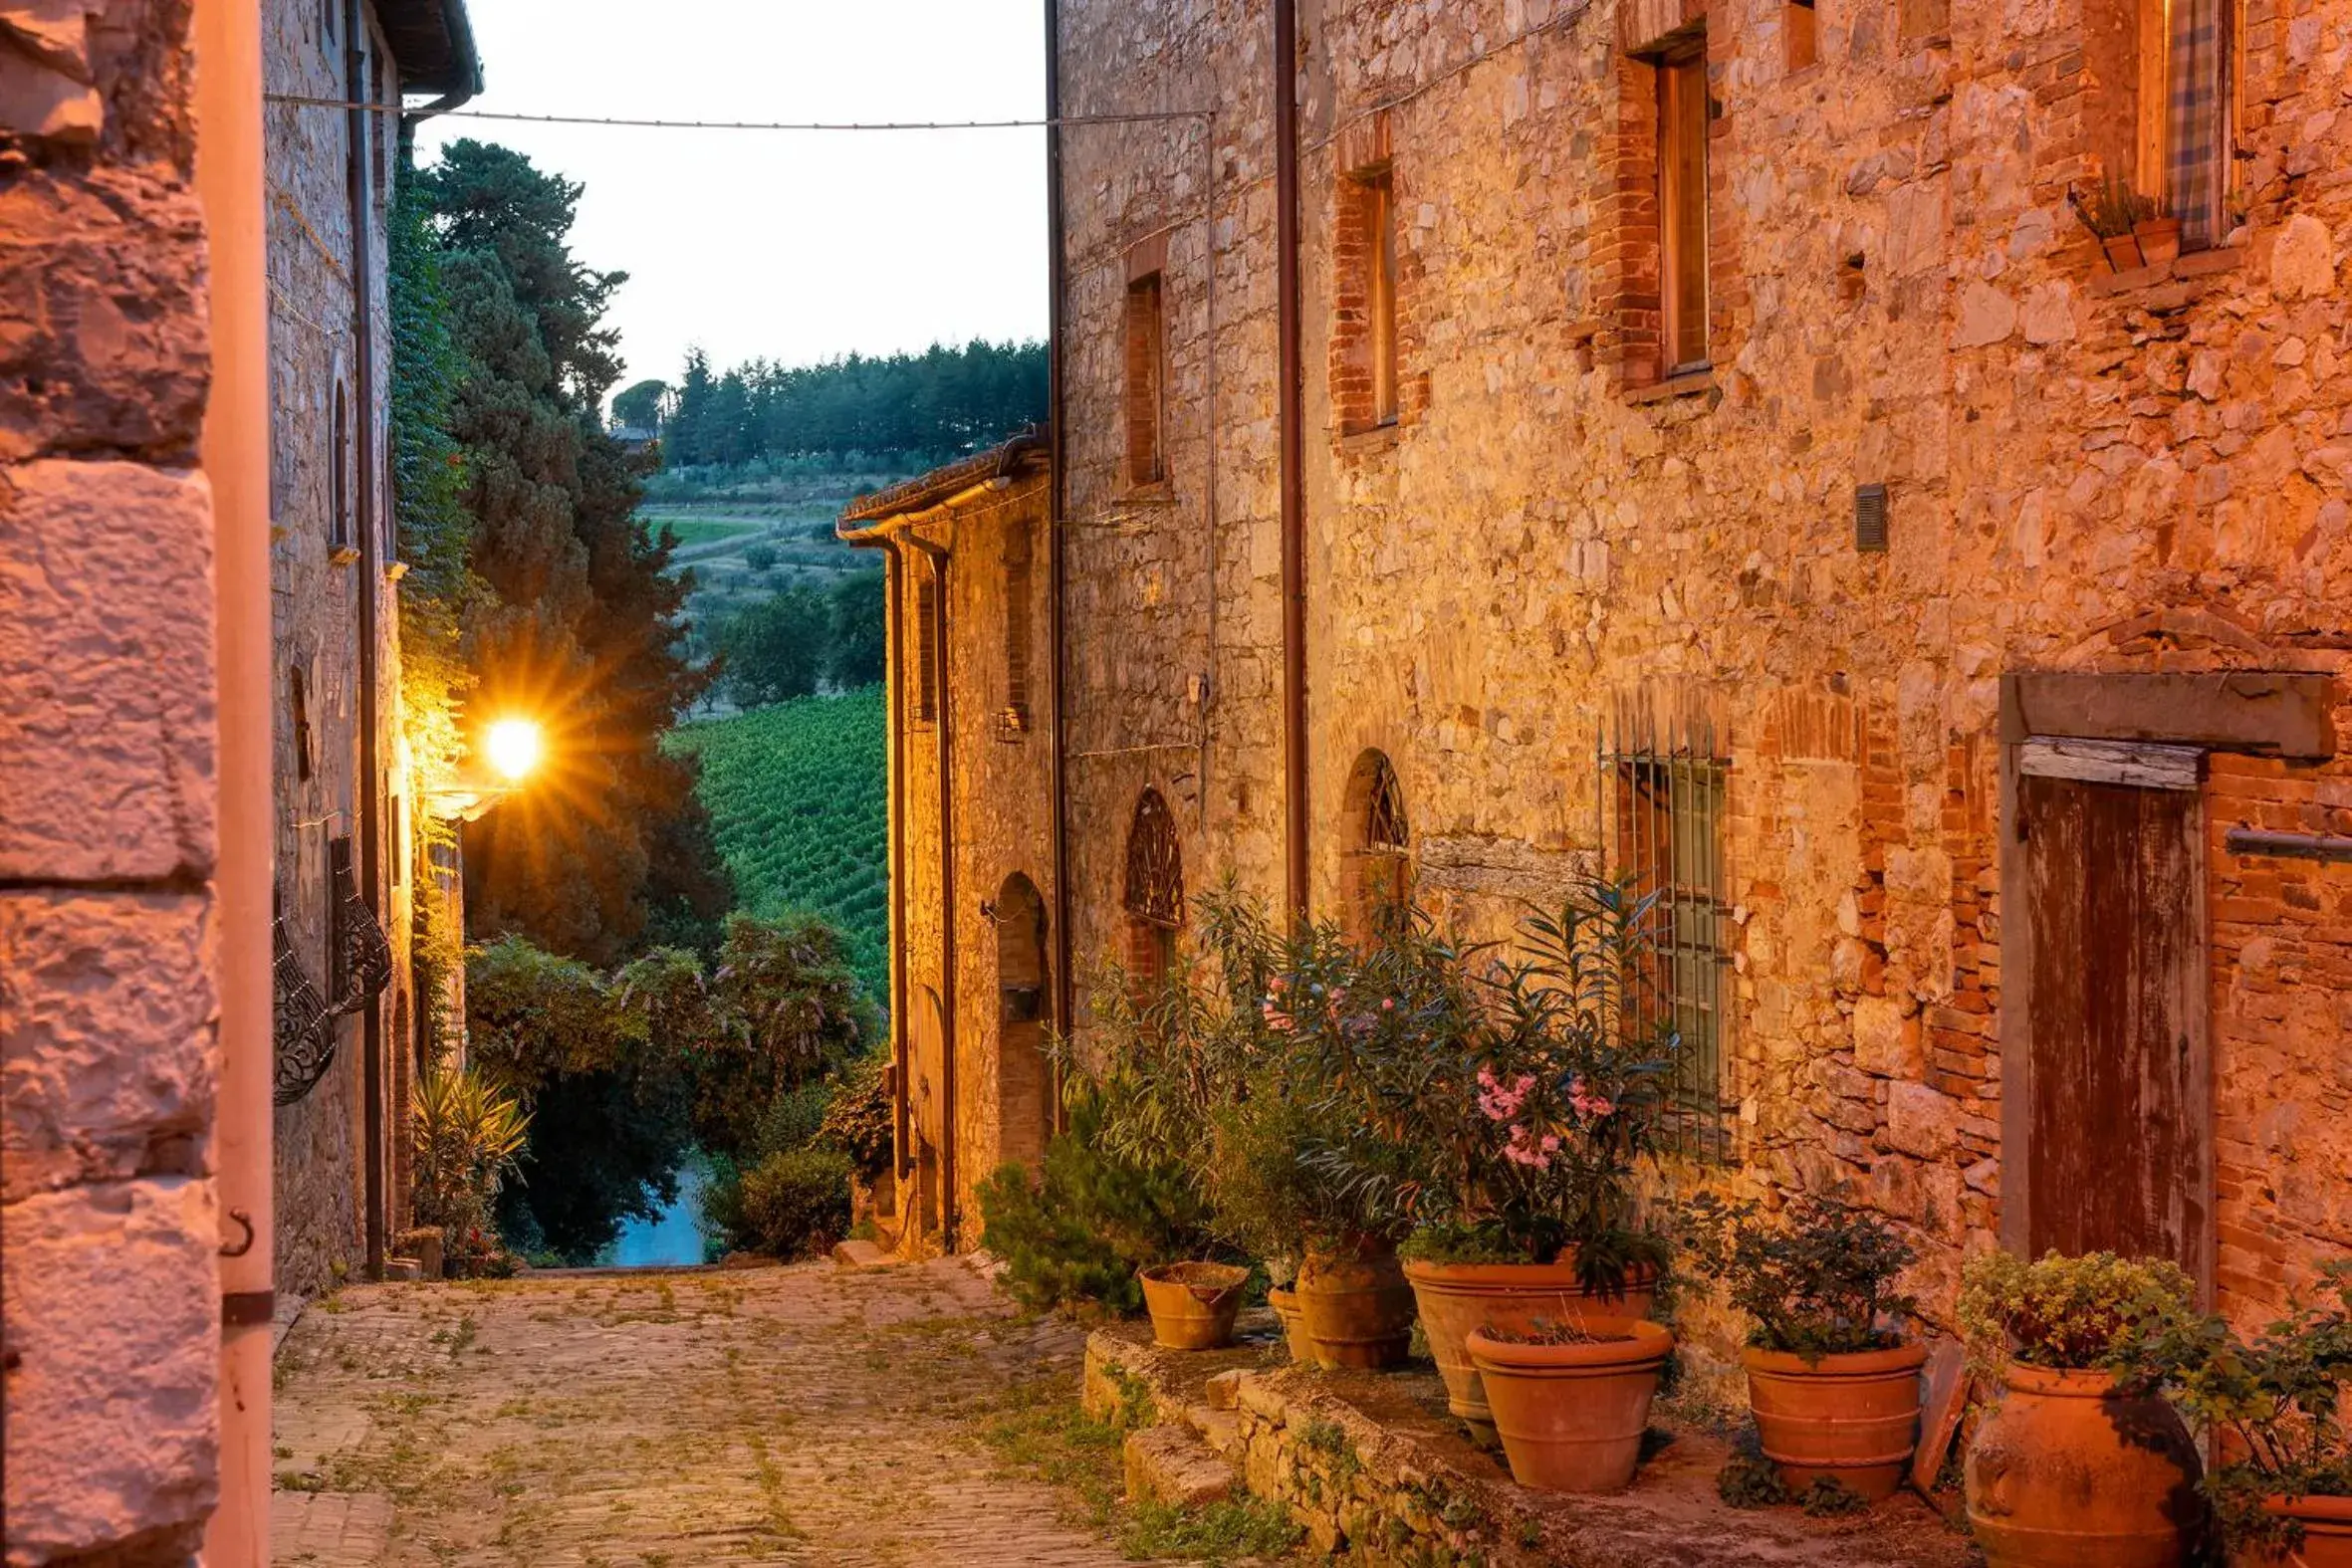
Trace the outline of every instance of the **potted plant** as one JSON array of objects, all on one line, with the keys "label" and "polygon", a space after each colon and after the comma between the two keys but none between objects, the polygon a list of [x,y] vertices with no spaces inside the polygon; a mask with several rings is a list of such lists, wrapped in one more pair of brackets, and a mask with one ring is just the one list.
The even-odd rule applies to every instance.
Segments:
[{"label": "potted plant", "polygon": [[[1400,1214],[1414,1229],[1402,1251],[1425,1333],[1448,1389],[1449,1407],[1481,1442],[1495,1437],[1480,1374],[1468,1349],[1474,1328],[1526,1333],[1538,1317],[1564,1323],[1587,1315],[1638,1318],[1649,1312],[1666,1247],[1635,1225],[1632,1180],[1637,1160],[1650,1150],[1676,1042],[1669,1029],[1632,1026],[1624,992],[1638,974],[1651,904],[1622,882],[1592,881],[1573,890],[1559,909],[1530,915],[1512,950],[1459,947],[1440,935],[1425,913],[1407,908],[1389,927],[1362,980],[1377,999],[1377,1020],[1354,1030],[1326,1030],[1317,1072],[1353,1095],[1359,1117],[1412,1165],[1409,1179],[1390,1184]],[[1381,1173],[1360,1171],[1354,1178],[1379,1184]]]},{"label": "potted plant", "polygon": [[2248,1343],[2218,1316],[2184,1321],[2151,1338],[2140,1362],[2194,1422],[2221,1438],[2222,1460],[2204,1479],[2204,1490],[2225,1538],[2240,1563],[2311,1568],[2352,1568],[2352,1435],[2344,1425],[2346,1387],[2352,1384],[2352,1262],[2338,1261],[2322,1266],[2319,1300],[2298,1299],[2287,1314]]},{"label": "potted plant", "polygon": [[1674,1340],[1668,1329],[1645,1320],[1588,1315],[1572,1321],[1539,1320],[1523,1330],[1477,1328],[1468,1335],[1468,1350],[1482,1378],[1514,1479],[1529,1488],[1575,1492],[1614,1492],[1629,1484],[1637,1466],[1649,1408]]},{"label": "potted plant", "polygon": [[1216,1349],[1232,1344],[1236,1322],[1250,1270],[1237,1264],[1202,1261],[1185,1261],[1147,1266],[1137,1272],[1156,1343],[1165,1348],[1190,1351]]},{"label": "potted plant", "polygon": [[[2098,239],[2111,270],[2118,273],[2134,270],[2146,264],[2135,230],[2138,225],[2156,218],[2156,203],[2133,190],[2129,184],[2110,176],[2086,200],[2069,188],[2068,201],[2086,227]],[[2178,224],[2173,229],[2175,254],[2178,249]]]},{"label": "potted plant", "polygon": [[1894,1278],[1915,1259],[1915,1250],[1883,1218],[1827,1200],[1800,1197],[1777,1217],[1767,1218],[1755,1201],[1732,1203],[1704,1194],[1686,1205],[1682,1232],[1687,1254],[1699,1273],[1723,1282],[1732,1305],[1754,1320],[1743,1359],[1763,1449],[1791,1494],[1805,1491],[1825,1476],[1869,1501],[1882,1500],[1898,1487],[1916,1446],[1925,1345],[1905,1341],[1899,1325],[1913,1304],[1893,1289]]},{"label": "potted plant", "polygon": [[2175,1263],[2100,1252],[2072,1258],[2052,1251],[2032,1263],[1998,1250],[1978,1255],[1964,1268],[1958,1318],[1979,1369],[2000,1379],[2001,1399],[1979,1427],[1965,1460],[1966,1504],[1970,1525],[1992,1568],[2068,1568],[2092,1562],[2123,1568],[2172,1568],[2187,1561],[2204,1509],[2198,1489],[2199,1456],[2180,1417],[2133,1363],[2145,1341],[2170,1333],[2190,1313],[2191,1281]]}]

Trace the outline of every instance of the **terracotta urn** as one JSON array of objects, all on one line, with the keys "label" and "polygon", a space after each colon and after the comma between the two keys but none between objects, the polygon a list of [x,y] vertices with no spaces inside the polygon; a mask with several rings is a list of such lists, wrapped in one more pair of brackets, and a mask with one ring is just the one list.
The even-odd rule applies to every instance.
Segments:
[{"label": "terracotta urn", "polygon": [[1916,1447],[1922,1392],[1919,1372],[1926,1359],[1926,1346],[1915,1344],[1884,1350],[1823,1355],[1810,1361],[1800,1355],[1751,1348],[1742,1353],[1763,1450],[1791,1492],[1801,1492],[1825,1475],[1872,1502],[1886,1498],[1900,1485]]},{"label": "terracotta urn", "polygon": [[1146,1267],[1138,1272],[1156,1343],[1165,1348],[1188,1351],[1215,1349],[1231,1344],[1249,1270],[1236,1265],[1190,1261]]},{"label": "terracotta urn", "polygon": [[1653,1304],[1657,1270],[1648,1264],[1628,1271],[1624,1294],[1601,1294],[1584,1288],[1572,1259],[1545,1264],[1406,1262],[1404,1272],[1413,1290],[1425,1335],[1447,1389],[1449,1411],[1468,1425],[1474,1438],[1490,1445],[1496,1438],[1481,1378],[1468,1352],[1468,1336],[1481,1325],[1524,1336],[1539,1317],[1554,1322],[1580,1322],[1593,1315],[1646,1318]]},{"label": "terracotta urn", "polygon": [[2298,1545],[2232,1553],[2232,1568],[2352,1568],[2352,1497],[2307,1495],[2300,1497],[2271,1496],[2261,1503],[2265,1513],[2299,1522],[2303,1531]]},{"label": "terracotta urn", "polygon": [[1282,1327],[1287,1347],[1294,1363],[1300,1365],[1315,1365],[1312,1341],[1305,1332],[1302,1318],[1294,1290],[1279,1287],[1269,1290],[1269,1303]]},{"label": "terracotta urn", "polygon": [[2144,265],[2144,259],[2135,235],[2127,234],[2103,237],[2101,241],[2102,248],[2112,271],[2119,274],[2136,270]]},{"label": "terracotta urn", "polygon": [[1337,1250],[1309,1249],[1301,1264],[1294,1287],[1297,1305],[1318,1365],[1333,1368],[1379,1368],[1399,1364],[1408,1356],[1414,1315],[1414,1299],[1392,1245],[1379,1240],[1365,1240]]},{"label": "terracotta urn", "polygon": [[2176,1568],[2187,1561],[2207,1511],[2196,1486],[2203,1466],[2182,1420],[2159,1394],[2125,1392],[2108,1372],[2011,1365],[2005,1374],[2003,1397],[1978,1430],[1965,1463],[1967,1514],[1991,1568]]},{"label": "terracotta urn", "polygon": [[1675,1339],[1665,1327],[1638,1319],[1594,1316],[1581,1325],[1589,1341],[1563,1344],[1515,1343],[1474,1329],[1468,1340],[1514,1479],[1533,1489],[1583,1493],[1618,1491],[1630,1483],[1636,1469],[1651,1401]]}]

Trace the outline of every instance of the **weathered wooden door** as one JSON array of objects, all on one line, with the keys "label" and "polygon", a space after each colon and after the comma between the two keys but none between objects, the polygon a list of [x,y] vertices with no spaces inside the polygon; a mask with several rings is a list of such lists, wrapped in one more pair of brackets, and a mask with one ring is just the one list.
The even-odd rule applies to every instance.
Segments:
[{"label": "weathered wooden door", "polygon": [[2212,1168],[2206,1013],[2200,794],[2192,777],[2186,788],[2027,774],[2017,779],[2030,932],[2027,1192],[2028,1252],[2105,1250],[2175,1259],[2199,1279],[2206,1273]]}]

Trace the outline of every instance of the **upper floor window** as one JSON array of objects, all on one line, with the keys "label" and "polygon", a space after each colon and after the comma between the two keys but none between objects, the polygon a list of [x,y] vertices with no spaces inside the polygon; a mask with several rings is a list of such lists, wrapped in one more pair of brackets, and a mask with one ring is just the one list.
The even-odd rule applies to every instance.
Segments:
[{"label": "upper floor window", "polygon": [[1006,725],[1015,732],[1029,728],[1032,637],[1033,548],[1030,528],[1025,521],[1010,526],[1005,542],[1005,591]]},{"label": "upper floor window", "polygon": [[912,564],[915,592],[912,662],[914,671],[915,722],[925,724],[935,723],[937,717],[938,695],[937,651],[939,616],[939,588],[937,563],[925,560]]},{"label": "upper floor window", "polygon": [[1155,484],[1166,477],[1164,446],[1165,418],[1165,305],[1161,272],[1155,271],[1131,280],[1127,286],[1124,331],[1124,404],[1126,476],[1130,486]]},{"label": "upper floor window", "polygon": [[1709,108],[1704,34],[1678,43],[1656,60],[1658,135],[1657,140],[1657,207],[1659,232],[1661,364],[1666,375],[1702,368],[1708,363],[1709,257],[1708,168]]},{"label": "upper floor window", "polygon": [[1336,420],[1343,433],[1394,424],[1399,415],[1398,334],[1398,262],[1394,180],[1391,165],[1383,164],[1362,170],[1341,181],[1334,233],[1335,312],[1331,392]]},{"label": "upper floor window", "polygon": [[2136,216],[2177,218],[2183,248],[2218,245],[2227,237],[2233,155],[2236,9],[2233,0],[2087,0],[2083,33],[2084,66],[2096,87],[2084,111],[2086,139],[2106,179],[2135,197]]},{"label": "upper floor window", "polygon": [[351,468],[353,464],[349,400],[345,386],[339,380],[333,392],[331,466],[329,478],[329,541],[331,550],[339,554],[352,549],[353,539]]}]

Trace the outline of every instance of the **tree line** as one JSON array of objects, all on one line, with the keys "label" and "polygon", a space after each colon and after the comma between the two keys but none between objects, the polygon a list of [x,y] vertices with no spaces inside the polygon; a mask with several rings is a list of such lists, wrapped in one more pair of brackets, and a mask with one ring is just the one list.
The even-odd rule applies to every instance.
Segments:
[{"label": "tree line", "polygon": [[740,466],[766,459],[818,456],[843,459],[891,454],[944,457],[990,444],[1047,417],[1049,364],[1043,342],[993,343],[977,339],[958,348],[936,343],[921,354],[848,355],[814,365],[787,367],[760,358],[717,372],[701,348],[690,350],[679,381],[640,380],[613,399],[613,420],[622,427],[656,432],[664,461],[669,467]]}]

